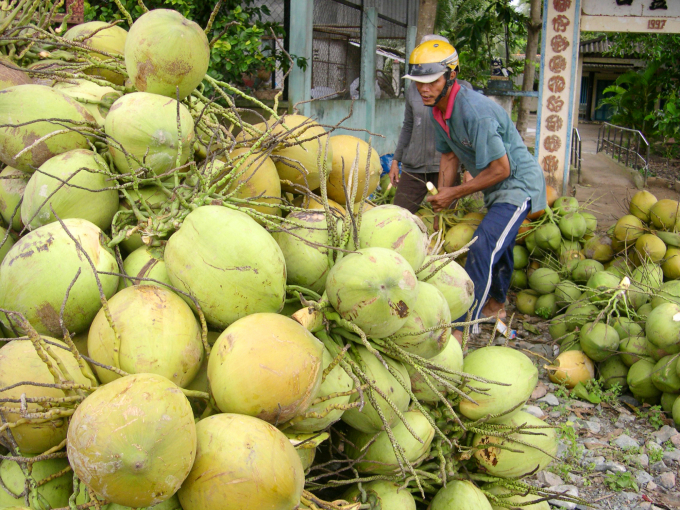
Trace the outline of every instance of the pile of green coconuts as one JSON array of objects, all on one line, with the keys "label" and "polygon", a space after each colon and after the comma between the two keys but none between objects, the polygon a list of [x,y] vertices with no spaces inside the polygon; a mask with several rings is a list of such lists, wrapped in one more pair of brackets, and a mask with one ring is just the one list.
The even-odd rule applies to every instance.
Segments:
[{"label": "pile of green coconuts", "polygon": [[[121,7],[129,32],[116,23],[92,22],[70,27],[52,21],[61,4],[37,0],[4,10],[1,21],[0,96],[0,240],[0,413],[1,417],[0,508],[209,510],[294,509],[484,510],[516,506],[547,510],[550,498],[582,504],[578,499],[533,487],[521,480],[550,464],[557,452],[556,430],[521,409],[538,382],[538,369],[526,355],[507,347],[489,346],[467,352],[451,335],[452,321],[474,307],[472,282],[457,261],[465,247],[440,249],[419,217],[393,205],[373,206],[368,199],[377,187],[381,164],[367,137],[349,136],[297,114],[278,116],[277,109],[207,75],[213,33],[169,9],[145,11],[135,20]],[[262,119],[254,124],[244,121],[245,110]]]},{"label": "pile of green coconuts", "polygon": [[680,363],[680,223],[680,203],[669,199],[658,200],[649,190],[636,193],[630,200],[629,213],[623,216],[606,232],[598,232],[595,217],[571,197],[559,197],[551,208],[521,234],[514,249],[515,268],[511,284],[517,289],[516,306],[520,313],[541,317],[550,321],[549,334],[560,346],[560,354],[554,364],[551,379],[571,387],[594,378],[602,379],[607,390],[617,384],[621,391],[629,390],[640,402],[659,405],[680,425]]}]

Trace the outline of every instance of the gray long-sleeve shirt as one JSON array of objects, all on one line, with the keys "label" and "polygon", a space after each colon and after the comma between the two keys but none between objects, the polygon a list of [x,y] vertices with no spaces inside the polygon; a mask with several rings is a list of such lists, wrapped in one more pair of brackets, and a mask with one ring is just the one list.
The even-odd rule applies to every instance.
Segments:
[{"label": "gray long-sleeve shirt", "polygon": [[401,162],[404,170],[411,173],[421,173],[438,172],[441,155],[436,149],[435,134],[435,128],[430,119],[432,109],[424,105],[414,82],[411,83],[406,92],[406,101],[404,121],[394,155],[394,159]]}]

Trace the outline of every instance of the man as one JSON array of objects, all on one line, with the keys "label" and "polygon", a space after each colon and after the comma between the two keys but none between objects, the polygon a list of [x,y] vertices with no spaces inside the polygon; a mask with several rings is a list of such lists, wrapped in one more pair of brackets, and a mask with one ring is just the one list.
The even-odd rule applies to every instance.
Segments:
[{"label": "man", "polygon": [[[529,152],[505,110],[488,98],[460,86],[456,80],[459,68],[457,52],[452,45],[439,41],[428,41],[415,48],[410,57],[410,74],[405,77],[415,82],[424,104],[432,108],[432,121],[435,126],[436,147],[441,154],[438,194],[427,198],[437,212],[449,207],[457,199],[482,190],[488,212],[476,231],[477,240],[468,251],[465,269],[474,284],[477,307],[473,312],[473,319],[484,317],[505,318],[504,306],[514,265],[512,250],[520,225],[530,211],[538,211],[546,207],[546,186],[542,170]],[[462,184],[453,187],[455,173],[461,161],[473,178]],[[463,332],[457,330],[454,334],[460,342]],[[473,333],[479,332],[479,328],[474,326]]]},{"label": "man", "polygon": [[[397,188],[393,203],[406,209],[413,213],[417,212],[427,194],[426,182],[438,185],[439,167],[441,155],[436,149],[435,132],[435,127],[430,120],[431,116],[430,108],[425,106],[414,81],[406,89],[405,96],[406,102],[404,120],[390,169],[389,175],[392,186]],[[448,43],[448,39],[442,36],[434,35],[425,35],[420,42],[437,41]],[[462,86],[472,87],[469,83],[459,80]],[[398,163],[402,163],[401,177]]]}]

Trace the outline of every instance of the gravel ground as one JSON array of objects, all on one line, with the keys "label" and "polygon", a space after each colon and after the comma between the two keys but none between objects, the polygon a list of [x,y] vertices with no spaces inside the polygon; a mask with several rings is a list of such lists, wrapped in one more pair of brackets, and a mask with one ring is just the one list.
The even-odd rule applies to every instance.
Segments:
[{"label": "gravel ground", "polygon": [[[517,332],[517,340],[506,342],[508,346],[521,350],[533,358],[539,368],[539,384],[524,410],[559,428],[561,437],[557,458],[547,469],[530,478],[530,483],[555,490],[568,491],[588,502],[590,506],[578,506],[561,502],[551,505],[556,508],[635,510],[680,509],[680,435],[667,415],[650,410],[649,406],[642,406],[629,394],[616,397],[610,393],[604,395],[606,400],[597,405],[570,398],[567,390],[550,382],[544,366],[558,354],[547,330],[548,324],[537,318],[517,314],[511,325]],[[471,346],[488,345],[491,341],[491,326],[485,327],[482,334],[471,342]],[[497,338],[492,342],[501,346],[507,341],[503,338]],[[510,315],[516,311],[510,306]]]}]

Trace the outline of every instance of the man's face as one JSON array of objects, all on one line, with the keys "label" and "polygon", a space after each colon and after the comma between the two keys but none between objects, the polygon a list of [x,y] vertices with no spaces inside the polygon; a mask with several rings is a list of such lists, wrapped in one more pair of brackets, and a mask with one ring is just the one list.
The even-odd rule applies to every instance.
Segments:
[{"label": "man's face", "polygon": [[435,106],[435,100],[445,87],[446,81],[445,77],[443,75],[433,82],[427,83],[416,82],[416,86],[425,106]]}]

